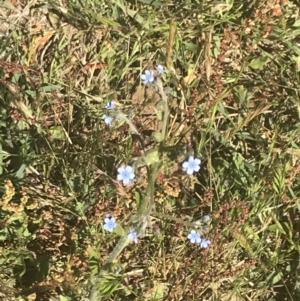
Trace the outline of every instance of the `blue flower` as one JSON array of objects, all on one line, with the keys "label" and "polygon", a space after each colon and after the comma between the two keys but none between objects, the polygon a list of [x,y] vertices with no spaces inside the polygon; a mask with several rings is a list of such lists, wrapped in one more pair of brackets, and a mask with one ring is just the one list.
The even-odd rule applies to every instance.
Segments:
[{"label": "blue flower", "polygon": [[105,124],[110,125],[113,120],[114,119],[110,116],[108,116],[104,114],[102,117],[103,121],[104,119]]},{"label": "blue flower", "polygon": [[211,243],[211,241],[207,239],[201,239],[201,243],[200,244],[201,248],[207,248]]},{"label": "blue flower", "polygon": [[191,231],[188,236],[187,236],[191,243],[196,243],[200,244],[201,242],[201,238],[199,233],[195,230],[191,230]]},{"label": "blue flower", "polygon": [[136,243],[137,243],[137,233],[135,231],[131,230],[129,230],[127,237],[132,240]]},{"label": "blue flower", "polygon": [[110,217],[110,215],[106,215],[105,219],[104,220],[104,229],[110,232],[113,232],[114,228],[117,226],[116,219],[114,217]]},{"label": "blue flower", "polygon": [[162,65],[158,65],[155,67],[156,69],[159,73],[160,74],[168,73],[168,69],[167,71]]},{"label": "blue flower", "polygon": [[109,109],[110,110],[115,108],[115,103],[113,101],[109,101],[106,105],[106,109]]},{"label": "blue flower", "polygon": [[192,175],[194,171],[195,172],[198,172],[200,170],[200,166],[201,160],[199,159],[194,159],[194,157],[190,156],[188,160],[189,161],[184,162],[182,166],[183,170],[187,172],[187,174]]},{"label": "blue flower", "polygon": [[203,216],[203,220],[206,222],[210,221],[210,216],[208,214]]},{"label": "blue flower", "polygon": [[132,167],[130,166],[127,166],[123,167],[119,167],[118,169],[118,173],[117,178],[119,181],[123,181],[123,184],[126,185],[130,184],[133,179],[135,178],[135,174],[132,171]]},{"label": "blue flower", "polygon": [[145,70],[145,74],[143,74],[142,73],[141,78],[144,84],[147,84],[149,82],[153,82],[154,80],[154,75],[153,71]]}]

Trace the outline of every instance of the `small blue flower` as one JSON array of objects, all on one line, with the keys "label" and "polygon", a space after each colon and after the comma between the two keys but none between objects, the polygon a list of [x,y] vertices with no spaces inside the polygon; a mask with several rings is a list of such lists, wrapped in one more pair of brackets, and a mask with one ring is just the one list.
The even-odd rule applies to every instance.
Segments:
[{"label": "small blue flower", "polygon": [[156,69],[159,73],[160,74],[168,73],[168,69],[167,71],[162,65],[158,65],[155,67]]},{"label": "small blue flower", "polygon": [[187,172],[187,174],[192,175],[194,171],[195,172],[198,172],[200,169],[201,160],[199,159],[194,159],[194,157],[190,156],[188,160],[189,161],[184,162],[182,166],[183,170]]},{"label": "small blue flower", "polygon": [[103,121],[104,119],[105,124],[110,125],[113,120],[114,119],[110,116],[108,116],[104,114],[102,117]]},{"label": "small blue flower", "polygon": [[191,231],[188,236],[187,236],[191,243],[196,243],[200,244],[201,240],[200,234],[195,230],[191,230]]},{"label": "small blue flower", "polygon": [[110,217],[110,215],[106,215],[105,219],[104,220],[104,229],[110,232],[113,232],[114,228],[117,226],[116,219],[114,217]]},{"label": "small blue flower", "polygon": [[210,221],[210,216],[208,214],[203,216],[203,220],[206,222]]},{"label": "small blue flower", "polygon": [[143,74],[142,73],[141,78],[144,84],[147,84],[149,82],[153,82],[154,80],[154,75],[153,71],[145,70],[145,74]]},{"label": "small blue flower", "polygon": [[113,101],[109,101],[106,105],[106,109],[109,109],[110,110],[115,108],[115,103]]},{"label": "small blue flower", "polygon": [[200,244],[201,248],[207,248],[211,243],[211,241],[207,239],[202,239]]},{"label": "small blue flower", "polygon": [[136,244],[137,242],[137,233],[135,231],[131,230],[129,230],[128,235],[127,235],[129,239],[133,240]]},{"label": "small blue flower", "polygon": [[126,185],[130,184],[133,179],[135,178],[135,174],[132,171],[132,167],[130,166],[127,166],[123,167],[119,167],[118,169],[118,173],[117,178],[119,181],[123,181],[123,184]]}]

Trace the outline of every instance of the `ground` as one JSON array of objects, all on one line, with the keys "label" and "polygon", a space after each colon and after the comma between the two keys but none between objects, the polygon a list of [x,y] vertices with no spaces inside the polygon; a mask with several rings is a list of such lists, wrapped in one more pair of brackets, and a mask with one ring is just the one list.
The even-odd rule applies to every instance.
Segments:
[{"label": "ground", "polygon": [[[0,192],[0,300],[83,300],[89,296],[91,276],[96,274],[118,241],[121,226],[125,227],[141,203],[148,183],[146,171],[142,169],[131,185],[125,186],[117,178],[117,168],[131,163],[145,151],[157,147],[163,123],[158,117],[162,98],[151,83],[143,83],[140,75],[162,64],[168,71],[162,78],[170,110],[167,134],[163,142],[169,146],[188,146],[194,157],[201,160],[200,170],[189,176],[181,169],[187,155],[165,158],[155,182],[155,210],[146,236],[127,246],[114,264],[114,273],[108,275],[99,288],[102,300],[204,300],[236,301],[241,300],[300,300],[299,255],[300,140],[300,39],[299,1],[282,0],[224,1],[123,0],[25,1],[8,0],[0,2],[0,113]],[[206,234],[211,243],[206,249],[191,243],[188,238],[192,223],[208,215],[210,219]],[[140,133],[145,150],[126,122],[115,121],[110,125],[106,125],[102,115],[110,113],[105,107],[108,101],[114,101]],[[120,228],[112,233],[102,228],[106,214],[114,216]]]}]

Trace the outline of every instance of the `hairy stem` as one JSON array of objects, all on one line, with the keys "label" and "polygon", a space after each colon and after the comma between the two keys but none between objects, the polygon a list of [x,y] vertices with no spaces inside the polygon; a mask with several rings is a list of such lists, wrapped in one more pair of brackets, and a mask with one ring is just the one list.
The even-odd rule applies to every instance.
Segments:
[{"label": "hairy stem", "polygon": [[167,98],[167,96],[163,88],[163,85],[161,79],[158,77],[155,82],[161,96],[163,103],[163,120],[162,135],[161,140],[164,144],[166,138],[169,116],[170,113]]}]

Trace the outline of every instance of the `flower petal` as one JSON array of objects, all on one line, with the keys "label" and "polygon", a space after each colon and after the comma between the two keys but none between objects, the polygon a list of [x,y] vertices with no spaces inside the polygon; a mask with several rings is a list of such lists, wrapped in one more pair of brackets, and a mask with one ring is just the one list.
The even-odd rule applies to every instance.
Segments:
[{"label": "flower petal", "polygon": [[112,122],[113,118],[109,116],[104,115],[107,117],[104,118],[104,122],[108,125]]},{"label": "flower petal", "polygon": [[120,173],[123,173],[124,169],[125,171],[124,167],[120,167],[116,170]]},{"label": "flower petal", "polygon": [[198,165],[202,164],[201,163],[201,160],[199,159],[195,159],[195,163]]},{"label": "flower petal", "polygon": [[131,173],[132,171],[132,167],[130,166],[126,166],[125,169],[128,173]]},{"label": "flower petal", "polygon": [[123,183],[124,185],[128,185],[130,183],[130,179],[128,178],[123,178]]},{"label": "flower petal", "polygon": [[115,108],[115,103],[112,101],[108,101],[106,105],[106,109],[110,109],[108,110],[113,109]]},{"label": "flower petal", "polygon": [[207,214],[203,216],[204,221],[209,221],[210,220],[210,216]]},{"label": "flower petal", "polygon": [[201,248],[207,248],[209,244],[210,245],[211,244],[210,240],[206,239],[203,239],[200,244]]},{"label": "flower petal", "polygon": [[195,172],[198,172],[200,170],[200,166],[195,166],[194,169]]},{"label": "flower petal", "polygon": [[104,229],[110,232],[114,231],[113,230],[111,226],[107,224],[105,224],[104,227]]},{"label": "flower petal", "polygon": [[192,175],[194,170],[193,169],[189,167],[186,172],[187,172],[188,175]]},{"label": "flower petal", "polygon": [[184,162],[182,166],[184,170],[185,168],[185,170],[189,167],[189,163],[188,162]]}]

